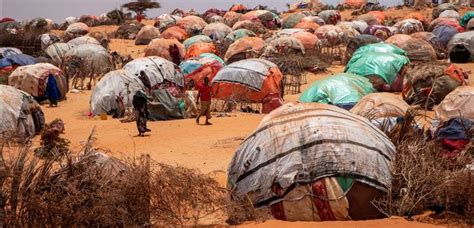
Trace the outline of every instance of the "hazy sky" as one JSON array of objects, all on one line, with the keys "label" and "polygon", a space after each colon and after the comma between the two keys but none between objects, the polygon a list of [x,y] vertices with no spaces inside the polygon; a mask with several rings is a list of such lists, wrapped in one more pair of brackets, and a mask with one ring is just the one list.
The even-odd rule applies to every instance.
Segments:
[{"label": "hazy sky", "polygon": [[[79,16],[85,14],[89,14],[98,15],[109,11],[115,8],[119,8],[122,4],[131,0],[0,0],[0,17],[11,17],[18,20],[22,20],[31,19],[37,17],[41,17],[53,19],[54,21],[61,22],[68,16]],[[194,8],[199,12],[203,12],[209,8],[214,8],[227,9],[233,4],[237,2],[253,7],[259,4],[267,5],[271,8],[275,8],[279,10],[286,9],[286,3],[298,2],[298,0],[159,0],[162,6],[162,9],[147,11],[147,16],[157,16],[161,14],[169,12],[175,8],[179,8],[187,10]],[[401,0],[381,0],[379,2],[391,5],[403,1]],[[321,0],[325,3],[338,4],[344,0]]]}]

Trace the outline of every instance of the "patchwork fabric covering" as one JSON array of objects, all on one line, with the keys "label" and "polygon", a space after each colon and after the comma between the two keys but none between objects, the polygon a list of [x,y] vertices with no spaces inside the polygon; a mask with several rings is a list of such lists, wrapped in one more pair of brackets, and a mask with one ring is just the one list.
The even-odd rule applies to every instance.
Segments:
[{"label": "patchwork fabric covering", "polygon": [[138,58],[126,64],[122,69],[131,73],[134,77],[138,78],[140,76],[140,72],[143,70],[149,79],[152,87],[162,83],[166,80],[175,84],[179,86],[183,87],[184,85],[183,75],[176,69],[174,63],[171,62],[163,58],[154,56]]},{"label": "patchwork fabric covering", "polygon": [[454,118],[464,118],[474,120],[474,106],[471,104],[474,104],[474,87],[470,86],[460,86],[452,92],[448,94],[444,100],[440,104],[434,108],[435,114],[436,119],[442,122],[444,122]]},{"label": "patchwork fabric covering", "polygon": [[[297,190],[299,186],[317,182],[321,180],[331,186],[325,189],[328,193],[328,198],[334,199],[341,195],[341,189],[334,184],[334,180],[324,178],[343,176],[348,177],[382,191],[386,191],[391,185],[391,179],[390,164],[396,153],[395,147],[385,134],[378,129],[366,119],[336,107],[324,104],[288,103],[275,110],[264,118],[256,130],[244,140],[237,150],[228,168],[228,184],[234,195],[241,198],[246,197],[256,206],[269,206],[285,200],[294,201],[304,200],[305,193]],[[273,188],[276,186],[286,193],[294,195],[291,200],[275,193]],[[348,210],[343,198],[339,198],[343,200],[331,202],[337,204],[330,207]],[[340,210],[339,219],[347,219],[347,214]],[[309,209],[302,206],[296,209],[302,212]],[[311,208],[311,204],[304,205]]]},{"label": "patchwork fabric covering", "polygon": [[9,76],[8,80],[8,84],[16,88],[26,92],[30,94],[35,97],[42,97],[46,96],[46,90],[49,74],[53,75],[56,80],[61,99],[65,97],[67,92],[67,82],[61,70],[55,66],[48,63],[39,63],[37,64],[19,67]]}]

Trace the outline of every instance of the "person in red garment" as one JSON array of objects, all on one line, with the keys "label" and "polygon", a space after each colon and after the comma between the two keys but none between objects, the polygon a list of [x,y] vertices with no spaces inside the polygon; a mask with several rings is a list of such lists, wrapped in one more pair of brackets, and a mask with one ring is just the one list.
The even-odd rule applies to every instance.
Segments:
[{"label": "person in red garment", "polygon": [[196,122],[199,126],[199,121],[201,116],[206,115],[206,120],[205,124],[208,125],[212,125],[209,121],[210,118],[211,120],[211,115],[210,111],[211,107],[211,87],[209,84],[209,78],[205,76],[203,85],[199,86],[198,87],[197,104],[199,105],[200,102],[200,112],[196,119]]},{"label": "person in red garment", "polygon": [[140,24],[141,22],[144,18],[143,14],[140,10],[139,12],[137,12],[136,19]]}]

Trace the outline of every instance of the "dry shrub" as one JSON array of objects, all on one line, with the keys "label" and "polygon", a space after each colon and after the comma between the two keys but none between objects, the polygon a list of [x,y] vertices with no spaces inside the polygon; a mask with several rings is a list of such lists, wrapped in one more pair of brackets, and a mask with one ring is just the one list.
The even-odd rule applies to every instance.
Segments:
[{"label": "dry shrub", "polygon": [[[93,138],[92,133],[83,149],[74,156],[70,155],[60,159],[40,159],[34,155],[34,151],[29,144],[18,145],[0,150],[0,182],[1,186],[0,203],[0,214],[5,225],[16,226],[100,226],[173,225],[194,225],[207,216],[224,210],[229,204],[226,192],[214,179],[195,170],[153,162],[148,156],[125,160],[121,160],[98,153],[93,148]],[[3,154],[7,157],[4,163]]]},{"label": "dry shrub", "polygon": [[431,209],[438,213],[443,212],[457,214],[466,223],[472,223],[474,199],[474,174],[472,169],[467,168],[470,164],[474,164],[474,157],[472,152],[468,149],[459,154],[456,158],[446,158],[441,154],[442,148],[436,140],[431,141],[425,140],[423,133],[410,130],[416,117],[409,112],[405,118],[405,121],[393,130],[389,135],[397,148],[397,153],[395,158],[392,162],[392,185],[385,198],[374,203],[380,210],[388,216],[411,216]]}]

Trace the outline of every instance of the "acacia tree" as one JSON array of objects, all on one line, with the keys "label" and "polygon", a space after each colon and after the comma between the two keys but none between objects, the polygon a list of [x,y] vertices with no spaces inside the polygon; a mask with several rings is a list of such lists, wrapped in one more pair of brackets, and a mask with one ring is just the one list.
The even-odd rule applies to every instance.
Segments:
[{"label": "acacia tree", "polygon": [[161,6],[158,2],[150,0],[136,0],[138,1],[133,1],[122,5],[123,8],[127,8],[130,11],[132,11],[136,13],[137,14],[143,14],[146,10],[156,8],[161,8]]}]

